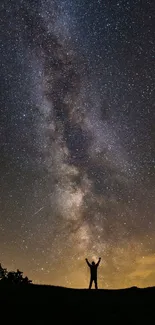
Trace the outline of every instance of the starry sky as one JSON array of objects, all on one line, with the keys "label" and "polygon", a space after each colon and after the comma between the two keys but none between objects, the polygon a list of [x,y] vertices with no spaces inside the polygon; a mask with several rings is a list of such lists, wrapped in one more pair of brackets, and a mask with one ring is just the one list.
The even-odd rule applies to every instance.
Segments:
[{"label": "starry sky", "polygon": [[20,0],[14,1],[8,0],[1,3],[0,17],[1,25],[1,41],[0,126],[0,262],[10,270],[20,269],[35,283],[40,283],[82,288],[88,286],[89,271],[84,258],[97,260],[100,255],[102,259],[99,269],[99,288],[122,288],[136,285],[141,287],[155,285],[155,104],[154,100],[155,96],[155,33],[154,24],[155,4],[153,0],[117,0]]}]

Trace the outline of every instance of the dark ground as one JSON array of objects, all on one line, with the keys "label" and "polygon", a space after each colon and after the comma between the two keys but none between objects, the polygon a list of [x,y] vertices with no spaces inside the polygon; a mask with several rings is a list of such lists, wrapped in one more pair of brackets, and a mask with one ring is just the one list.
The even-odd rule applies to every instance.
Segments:
[{"label": "dark ground", "polygon": [[155,324],[155,287],[142,289],[136,288],[136,287],[127,289],[115,290],[104,290],[72,289],[50,286],[36,285],[21,286],[16,286],[8,287],[0,286],[0,303],[1,317],[4,312],[6,317],[7,318],[11,317],[12,323],[18,320],[22,324],[34,324],[38,323],[47,324],[77,324],[75,323],[84,324],[98,324],[99,321],[102,324],[138,324]]}]

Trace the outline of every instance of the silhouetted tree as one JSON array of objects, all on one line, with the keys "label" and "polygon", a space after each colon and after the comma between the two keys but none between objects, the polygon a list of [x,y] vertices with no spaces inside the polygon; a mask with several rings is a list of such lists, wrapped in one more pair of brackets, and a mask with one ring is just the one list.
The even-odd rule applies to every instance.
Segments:
[{"label": "silhouetted tree", "polygon": [[0,265],[0,281],[5,281],[3,280],[7,278],[7,273],[8,275],[7,269],[2,267],[1,262]]},{"label": "silhouetted tree", "polygon": [[23,284],[29,284],[33,282],[27,278],[29,277],[25,276],[27,277],[23,277],[23,272],[21,272],[18,268],[16,272],[14,272],[12,271],[8,273],[8,277],[7,275],[8,279],[9,283],[10,283],[18,285]]},{"label": "silhouetted tree", "polygon": [[15,272],[11,271],[9,272],[8,273],[7,277],[7,281],[9,284],[13,284],[14,282],[15,276]]},{"label": "silhouetted tree", "polygon": [[28,284],[32,283],[32,280],[29,280],[27,276],[24,278],[23,279],[23,284]]},{"label": "silhouetted tree", "polygon": [[0,265],[0,282],[3,283],[12,284],[19,285],[24,284],[26,285],[32,283],[32,281],[27,278],[29,277],[23,277],[23,272],[21,272],[18,268],[17,271],[9,271],[8,273],[7,269],[3,268],[1,264]]}]

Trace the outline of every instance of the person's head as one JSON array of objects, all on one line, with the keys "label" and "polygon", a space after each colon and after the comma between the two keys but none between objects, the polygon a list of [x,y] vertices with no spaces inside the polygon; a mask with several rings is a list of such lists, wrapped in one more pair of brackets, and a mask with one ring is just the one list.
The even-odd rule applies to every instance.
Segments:
[{"label": "person's head", "polygon": [[95,264],[95,262],[93,260],[92,263],[93,267]]}]

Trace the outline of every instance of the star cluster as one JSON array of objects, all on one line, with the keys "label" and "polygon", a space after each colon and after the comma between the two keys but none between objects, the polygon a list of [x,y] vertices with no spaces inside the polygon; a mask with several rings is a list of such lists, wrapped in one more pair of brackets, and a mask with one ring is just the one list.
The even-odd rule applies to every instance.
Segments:
[{"label": "star cluster", "polygon": [[10,269],[21,268],[34,282],[75,287],[87,287],[88,272],[84,261],[85,257],[97,260],[100,255],[102,259],[99,276],[99,287],[115,288],[131,286],[144,286],[155,285],[155,242],[154,238],[155,224],[154,212],[155,208],[155,149],[154,145],[155,135],[154,84],[155,52],[153,18],[155,7],[153,1],[114,1],[92,1],[18,0],[14,4],[10,1],[2,3],[0,16],[2,29],[0,130],[1,139],[0,146],[0,201],[1,218],[0,223],[0,254],[2,264]]}]

